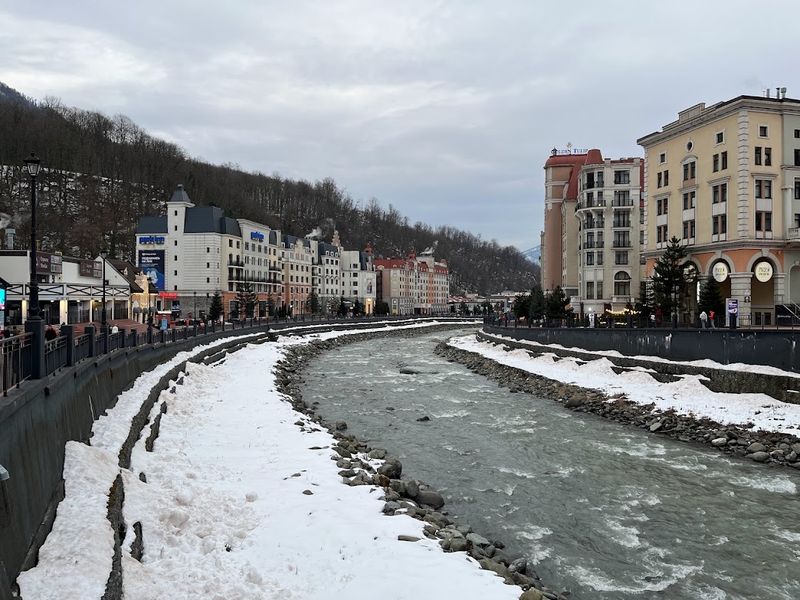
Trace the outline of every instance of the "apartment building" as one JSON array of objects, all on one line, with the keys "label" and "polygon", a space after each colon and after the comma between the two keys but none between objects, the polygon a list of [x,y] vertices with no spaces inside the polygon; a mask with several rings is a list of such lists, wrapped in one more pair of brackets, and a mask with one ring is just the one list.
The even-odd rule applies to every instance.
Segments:
[{"label": "apartment building", "polygon": [[[765,325],[774,324],[778,313],[799,312],[796,306],[800,301],[800,100],[785,98],[785,89],[778,89],[778,97],[741,96],[709,106],[701,103],[679,112],[676,120],[637,141],[645,150],[645,212],[644,253],[647,276],[651,276],[654,263],[672,236],[679,238],[688,248],[688,268],[696,270],[699,286],[705,278],[714,277],[720,284],[723,297],[737,299],[741,324]],[[696,309],[691,305],[683,320],[691,320]],[[692,303],[697,296],[690,293]]]},{"label": "apartment building", "polygon": [[641,221],[643,162],[640,158],[604,159],[599,149],[589,150],[579,175],[579,189],[575,215],[578,221],[578,307],[573,296],[573,306],[584,314],[589,312],[602,313],[606,310],[620,311],[632,305],[639,295],[640,273],[640,244],[643,240],[639,234],[643,229]]},{"label": "apartment building", "polygon": [[325,314],[334,313],[342,293],[341,284],[340,261],[340,246],[338,242],[338,233],[335,233],[333,242],[329,243],[320,241],[317,245],[318,251],[316,261],[313,267],[313,287],[318,296],[320,311]]},{"label": "apartment building", "polygon": [[635,301],[639,294],[640,272],[640,245],[642,241],[642,194],[644,167],[641,158],[606,159],[598,149],[565,153],[555,149],[546,163],[545,226],[542,237],[542,273],[543,287],[546,293],[561,285],[578,314],[623,310]]},{"label": "apartment building", "polygon": [[289,235],[283,235],[282,257],[284,289],[283,302],[287,309],[291,311],[291,315],[297,316],[311,313],[308,301],[313,288],[312,283],[312,273],[314,264],[318,256],[318,241]]},{"label": "apartment building", "polygon": [[446,261],[436,261],[432,255],[428,254],[418,257],[412,253],[406,258],[374,259],[377,276],[378,301],[387,302],[391,315],[428,314],[442,314],[448,311],[449,271]]},{"label": "apartment building", "polygon": [[341,270],[342,296],[349,302],[358,302],[365,314],[373,314],[376,297],[376,276],[372,250],[369,246],[365,251],[341,249]]}]

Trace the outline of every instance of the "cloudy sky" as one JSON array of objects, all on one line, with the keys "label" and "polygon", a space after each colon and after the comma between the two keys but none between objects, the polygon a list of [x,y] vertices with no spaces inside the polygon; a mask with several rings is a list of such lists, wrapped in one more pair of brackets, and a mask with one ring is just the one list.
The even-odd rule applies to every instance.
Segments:
[{"label": "cloudy sky", "polygon": [[525,250],[537,244],[542,223],[543,165],[552,147],[599,147],[609,157],[639,155],[635,140],[677,117],[677,111],[701,101],[711,103],[741,94],[760,94],[764,87],[786,86],[790,97],[800,97],[798,74],[800,3],[795,0],[630,2],[440,1],[190,1],[80,2],[42,1],[32,4],[0,0],[0,80],[34,99],[54,95],[67,104],[111,114],[123,113],[152,133],[179,144],[191,155],[216,163],[237,163],[241,168],[312,180],[331,176],[357,200],[377,199],[383,206],[393,205],[412,221],[453,225]]}]

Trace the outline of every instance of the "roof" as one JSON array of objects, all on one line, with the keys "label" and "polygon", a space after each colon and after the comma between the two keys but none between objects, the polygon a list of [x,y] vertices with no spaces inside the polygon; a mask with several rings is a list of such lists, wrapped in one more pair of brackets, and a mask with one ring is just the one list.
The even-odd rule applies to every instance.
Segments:
[{"label": "roof", "polygon": [[139,218],[136,230],[137,234],[167,233],[168,229],[166,216],[143,216]]},{"label": "roof", "polygon": [[323,256],[329,253],[338,254],[339,248],[332,244],[325,242],[318,242],[318,255]]},{"label": "roof", "polygon": [[177,202],[192,203],[187,193],[184,189],[183,184],[178,184],[175,190],[170,198],[169,202]]},{"label": "roof", "polygon": [[298,240],[302,241],[303,246],[310,249],[311,247],[311,241],[307,238],[301,238],[296,236],[288,235],[288,234],[283,236],[283,243],[284,247],[288,248],[294,246]]},{"label": "roof", "polygon": [[586,164],[589,154],[554,154],[549,157],[545,164],[545,169],[556,167],[571,167],[568,183],[566,187],[566,193],[563,197],[566,199],[577,199],[580,168]]},{"label": "roof", "polygon": [[117,259],[107,259],[107,262],[113,266],[129,283],[131,291],[134,293],[141,293],[145,291],[142,288],[136,284],[136,275],[143,270],[129,261]]},{"label": "roof", "polygon": [[192,207],[187,209],[185,213],[184,233],[206,233],[213,232],[241,237],[241,229],[237,220],[229,217],[225,217],[223,209],[216,206],[206,206],[202,207]]},{"label": "roof", "polygon": [[409,262],[407,259],[399,258],[392,258],[388,259],[375,259],[374,264],[376,268],[393,269],[405,269],[409,268]]}]

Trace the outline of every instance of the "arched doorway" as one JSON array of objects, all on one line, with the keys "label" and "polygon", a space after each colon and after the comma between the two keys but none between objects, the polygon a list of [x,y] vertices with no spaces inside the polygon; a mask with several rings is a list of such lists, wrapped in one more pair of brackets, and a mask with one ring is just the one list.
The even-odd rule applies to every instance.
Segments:
[{"label": "arched doorway", "polygon": [[775,301],[774,303],[775,269],[773,264],[769,259],[762,258],[753,264],[751,282],[751,316],[753,326],[768,326],[774,323]]},{"label": "arched doorway", "polygon": [[800,304],[800,265],[795,265],[790,269],[789,276],[789,303],[796,304]]},{"label": "arched doorway", "polygon": [[731,289],[730,266],[725,259],[720,259],[714,262],[713,262],[709,270],[709,277],[711,277],[718,283],[719,287],[720,295],[723,300],[731,297]]}]

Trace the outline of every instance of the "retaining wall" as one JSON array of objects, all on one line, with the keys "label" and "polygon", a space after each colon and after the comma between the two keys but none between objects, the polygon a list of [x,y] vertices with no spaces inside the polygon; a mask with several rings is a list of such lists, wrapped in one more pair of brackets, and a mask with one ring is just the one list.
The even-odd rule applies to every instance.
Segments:
[{"label": "retaining wall", "polygon": [[718,330],[654,329],[548,328],[503,327],[484,325],[483,329],[488,333],[508,336],[544,344],[556,344],[588,350],[615,350],[626,356],[648,355],[673,360],[687,361],[709,359],[723,364],[740,363],[765,365],[800,373],[800,355],[797,348],[800,335],[794,331]]}]

